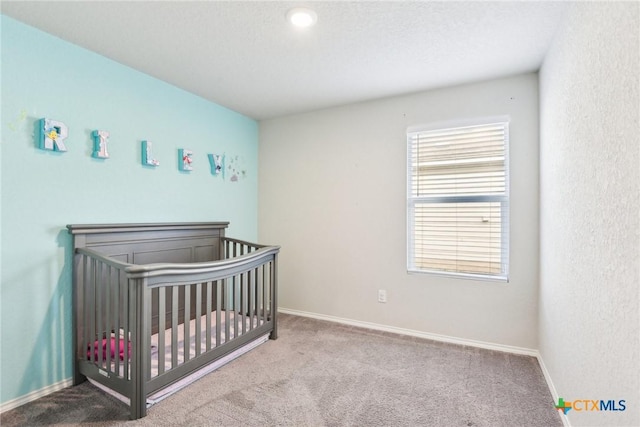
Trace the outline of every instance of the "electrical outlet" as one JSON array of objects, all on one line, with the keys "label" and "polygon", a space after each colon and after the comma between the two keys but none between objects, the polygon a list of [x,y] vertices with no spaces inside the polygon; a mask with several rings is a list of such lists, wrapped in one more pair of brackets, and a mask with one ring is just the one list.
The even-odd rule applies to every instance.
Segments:
[{"label": "electrical outlet", "polygon": [[386,290],[378,290],[378,302],[382,303],[386,303],[387,301],[387,295]]}]

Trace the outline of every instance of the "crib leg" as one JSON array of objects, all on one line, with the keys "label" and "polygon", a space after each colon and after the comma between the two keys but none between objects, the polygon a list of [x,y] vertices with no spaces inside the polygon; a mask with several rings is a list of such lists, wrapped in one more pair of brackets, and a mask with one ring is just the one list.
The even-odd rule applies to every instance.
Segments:
[{"label": "crib leg", "polygon": [[74,363],[73,381],[73,385],[75,386],[80,384],[86,381],[87,380],[86,376],[80,373],[77,362]]},{"label": "crib leg", "polygon": [[277,313],[278,303],[277,292],[278,288],[277,283],[278,283],[277,264],[277,254],[274,254],[273,267],[271,271],[271,281],[272,285],[271,292],[272,296],[271,307],[270,307],[273,325],[273,329],[270,335],[270,340],[276,340],[278,336],[278,324]]},{"label": "crib leg", "polygon": [[129,418],[133,419],[131,420],[136,420],[147,416],[147,404],[146,399],[143,399],[142,405],[141,406],[140,402],[136,403],[132,401],[131,409],[131,413],[129,414]]},{"label": "crib leg", "polygon": [[131,398],[130,407],[130,420],[136,420],[144,417],[147,415],[146,398],[145,396],[136,395],[132,400]]},{"label": "crib leg", "polygon": [[133,420],[145,417],[147,412],[146,402],[147,398],[147,376],[150,371],[148,364],[150,358],[148,357],[151,346],[151,328],[147,319],[151,319],[151,291],[146,285],[146,279],[130,280],[130,291],[129,295],[130,309],[129,315],[130,319],[135,319],[130,324],[132,331],[131,386],[130,393],[130,416]]},{"label": "crib leg", "polygon": [[270,331],[269,339],[274,340],[276,340],[278,337],[278,333],[277,316],[275,312],[274,311],[272,318],[273,324],[273,328],[271,332]]}]

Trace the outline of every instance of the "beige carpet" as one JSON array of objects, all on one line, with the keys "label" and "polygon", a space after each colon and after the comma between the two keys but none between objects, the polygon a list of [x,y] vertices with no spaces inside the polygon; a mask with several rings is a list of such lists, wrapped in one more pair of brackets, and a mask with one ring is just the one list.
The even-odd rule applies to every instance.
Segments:
[{"label": "beige carpet", "polygon": [[61,391],[2,414],[0,421],[3,426],[72,425],[114,426],[119,425],[164,426],[433,426],[563,426],[536,358],[441,343],[352,327],[289,315],[280,315],[280,339],[265,343],[247,354],[205,377],[149,409],[147,417],[136,421],[128,421],[128,407],[87,383]]}]

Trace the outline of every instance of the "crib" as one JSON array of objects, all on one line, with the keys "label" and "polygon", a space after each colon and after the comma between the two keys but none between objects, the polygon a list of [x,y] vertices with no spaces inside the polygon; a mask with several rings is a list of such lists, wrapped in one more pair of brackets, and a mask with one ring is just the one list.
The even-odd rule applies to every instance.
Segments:
[{"label": "crib", "polygon": [[176,223],[67,225],[72,236],[74,252],[73,271],[74,386],[87,379],[115,393],[129,403],[131,420],[144,417],[153,396],[162,395],[163,391],[197,378],[198,374],[249,349],[261,340],[277,339],[277,258],[280,247],[260,245],[224,236],[229,222],[209,222],[205,223]]}]

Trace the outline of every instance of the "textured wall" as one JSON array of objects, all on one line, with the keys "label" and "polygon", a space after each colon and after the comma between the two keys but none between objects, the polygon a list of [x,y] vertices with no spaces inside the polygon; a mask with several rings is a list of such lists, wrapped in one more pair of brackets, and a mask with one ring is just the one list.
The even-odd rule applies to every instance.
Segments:
[{"label": "textured wall", "polygon": [[[473,340],[537,349],[538,223],[538,74],[527,74],[510,78],[351,105],[260,122],[259,234],[261,240],[282,244],[280,275],[280,307]],[[510,114],[511,202],[511,282],[503,283],[458,279],[419,274],[406,274],[406,131],[408,126],[451,120],[493,116]],[[377,302],[377,289],[387,289],[388,303]]]},{"label": "textured wall", "polygon": [[541,107],[541,224],[540,349],[559,396],[568,401],[576,399],[626,399],[626,412],[587,412],[569,411],[568,418],[573,425],[640,426],[640,354],[639,305],[640,267],[639,184],[640,180],[639,89],[640,24],[638,3],[598,3],[574,3],[540,71]]},{"label": "textured wall", "polygon": [[[68,378],[71,374],[71,239],[64,226],[70,223],[192,221],[229,220],[233,224],[229,234],[249,239],[257,237],[257,125],[255,121],[70,44],[2,16],[2,285],[2,344],[1,401],[5,402]],[[36,120],[44,117],[60,120],[70,127],[66,153],[47,152],[36,148],[34,133]],[[238,155],[247,171],[244,179],[234,183],[211,176],[206,152]],[[91,130],[105,129],[111,132],[109,150],[111,157],[105,160],[92,159]],[[140,143],[145,138],[154,142],[154,156],[162,162],[157,169],[142,168]],[[177,168],[177,150],[181,146],[195,151],[194,172],[181,174]]]}]

